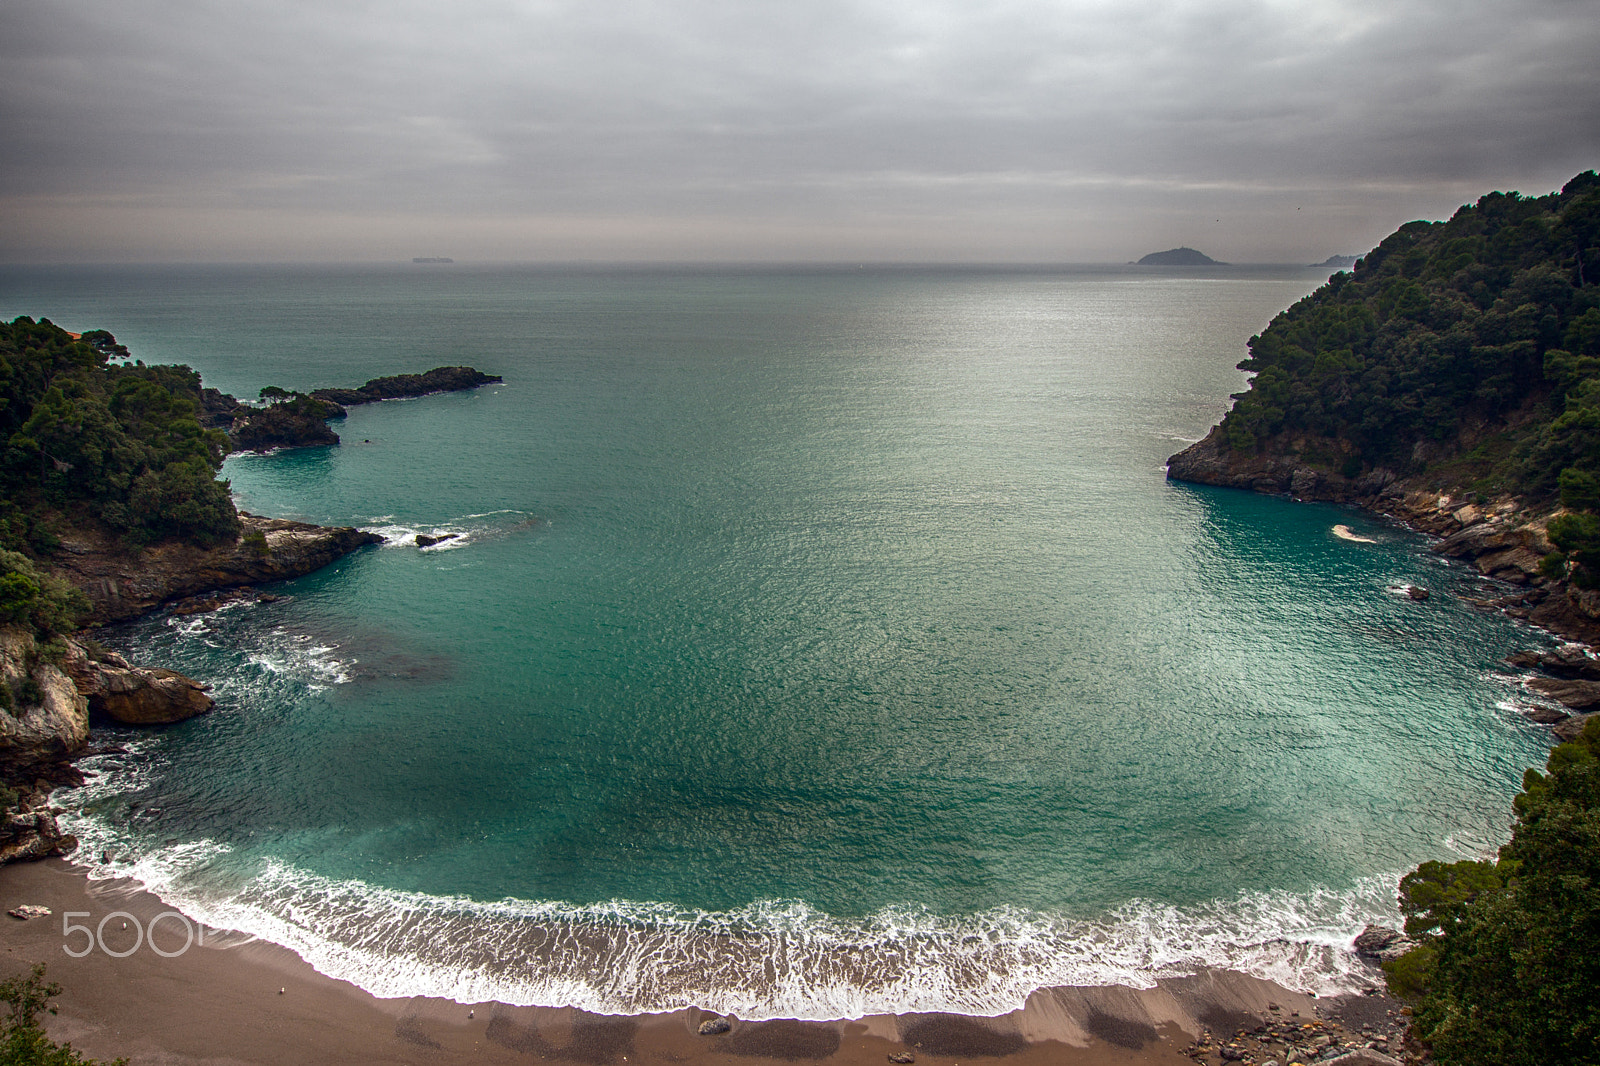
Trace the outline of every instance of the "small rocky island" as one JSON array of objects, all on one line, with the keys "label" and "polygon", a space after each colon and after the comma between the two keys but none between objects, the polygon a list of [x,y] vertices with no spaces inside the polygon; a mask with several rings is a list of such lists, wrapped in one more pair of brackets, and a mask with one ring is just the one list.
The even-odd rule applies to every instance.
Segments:
[{"label": "small rocky island", "polygon": [[338,445],[341,439],[326,423],[346,416],[348,407],[393,399],[409,399],[442,392],[468,390],[503,381],[500,376],[486,374],[467,366],[445,366],[419,374],[405,374],[372,379],[358,389],[320,388],[306,394],[269,386],[260,393],[265,406],[250,406],[216,390],[204,390],[202,424],[226,431],[233,451],[267,451],[275,448]]},{"label": "small rocky island", "polygon": [[1138,266],[1174,266],[1181,267],[1226,265],[1195,249],[1184,246],[1164,251],[1147,254],[1136,262]]}]

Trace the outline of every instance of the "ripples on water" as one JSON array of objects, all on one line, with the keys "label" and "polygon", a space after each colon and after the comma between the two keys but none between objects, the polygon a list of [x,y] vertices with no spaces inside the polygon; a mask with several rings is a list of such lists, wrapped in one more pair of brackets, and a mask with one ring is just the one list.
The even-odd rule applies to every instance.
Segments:
[{"label": "ripples on water", "polygon": [[[1454,599],[1477,579],[1429,555],[1421,541],[1349,511],[1164,482],[1162,461],[1221,417],[1248,337],[1317,282],[1307,273],[956,272],[553,272],[487,271],[61,272],[8,280],[6,291],[72,328],[107,326],[147,361],[184,360],[228,390],[358,384],[375,375],[464,362],[506,377],[503,387],[352,409],[340,448],[232,458],[225,473],[249,510],[378,528],[386,542],[283,589],[286,598],[183,619],[151,618],[108,634],[110,644],[215,684],[216,713],[141,739],[86,791],[77,833],[200,918],[267,936],[373,991],[656,1011],[690,1002],[751,1017],[833,1017],[880,1010],[1006,1011],[1040,984],[1142,982],[1204,961],[1232,965],[1304,988],[1338,987],[1355,965],[1343,946],[1367,919],[1393,916],[1393,879],[1418,860],[1486,849],[1503,839],[1522,768],[1543,760],[1544,736],[1517,716],[1499,657],[1535,638]],[[1427,605],[1392,595],[1404,583],[1435,590]],[[458,536],[419,550],[416,534]]]}]

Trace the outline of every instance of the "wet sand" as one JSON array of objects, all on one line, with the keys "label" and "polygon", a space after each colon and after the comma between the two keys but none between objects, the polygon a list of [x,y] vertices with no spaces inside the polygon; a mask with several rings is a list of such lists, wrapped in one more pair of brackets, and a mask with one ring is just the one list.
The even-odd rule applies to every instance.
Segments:
[{"label": "wet sand", "polygon": [[[184,950],[187,929],[174,917],[154,921],[154,934],[136,946],[136,934],[171,907],[126,882],[92,881],[68,862],[51,860],[0,868],[0,911],[32,903],[51,908],[51,917],[23,921],[0,915],[0,979],[41,961],[64,990],[47,1031],[92,1058],[128,1057],[134,1064],[246,1063],[524,1064],[544,1062],[605,1066],[659,1063],[746,1066],[773,1061],[882,1066],[891,1054],[909,1052],[929,1066],[978,1061],[1015,1066],[1192,1063],[1184,1051],[1207,1027],[1220,1034],[1250,1027],[1266,1017],[1312,1019],[1334,1005],[1237,972],[1209,971],[1139,990],[1122,987],[1059,988],[1037,991],[1021,1010],[993,1019],[946,1015],[884,1015],[827,1023],[734,1021],[726,1034],[701,1037],[697,1026],[714,1015],[692,1009],[657,1015],[610,1017],[572,1009],[459,1003],[432,998],[378,999],[348,983],[322,976],[286,948],[215,932]],[[73,924],[99,927],[101,943],[80,958],[88,934],[63,934],[63,915],[70,910]]]}]

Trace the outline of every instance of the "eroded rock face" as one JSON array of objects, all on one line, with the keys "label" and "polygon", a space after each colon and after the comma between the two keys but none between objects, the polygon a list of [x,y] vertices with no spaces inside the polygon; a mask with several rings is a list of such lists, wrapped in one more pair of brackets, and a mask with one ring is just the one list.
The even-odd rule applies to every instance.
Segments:
[{"label": "eroded rock face", "polygon": [[92,712],[106,715],[119,723],[133,725],[156,725],[177,722],[211,710],[215,703],[207,693],[208,687],[170,669],[134,667],[116,653],[100,653],[98,658],[90,658],[82,647],[72,644],[65,668]]},{"label": "eroded rock face", "polygon": [[0,626],[0,683],[6,686],[11,708],[0,710],[0,769],[7,776],[64,758],[84,747],[89,731],[88,705],[68,675],[58,666],[40,657],[40,650],[30,629],[15,625]]},{"label": "eroded rock face", "polygon": [[62,539],[61,549],[51,561],[54,572],[83,590],[93,605],[92,621],[103,623],[131,619],[166,602],[205,591],[296,578],[319,569],[365,545],[382,542],[379,535],[349,527],[324,527],[280,519],[263,518],[240,512],[243,534],[236,543],[206,550],[174,541],[154,546],[132,556],[107,535],[80,531]]}]

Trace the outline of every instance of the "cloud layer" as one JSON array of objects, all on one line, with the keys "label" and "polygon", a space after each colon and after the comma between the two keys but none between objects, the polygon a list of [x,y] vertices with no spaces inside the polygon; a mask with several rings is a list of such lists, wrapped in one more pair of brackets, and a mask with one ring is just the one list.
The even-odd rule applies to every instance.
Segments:
[{"label": "cloud layer", "polygon": [[816,0],[803,4],[740,0],[459,0],[455,3],[267,0],[35,0],[0,13],[0,107],[11,146],[0,158],[0,242],[8,259],[366,259],[438,253],[477,258],[972,259],[1119,260],[1184,242],[1231,261],[1292,260],[1363,250],[1402,220],[1441,216],[1490,187],[1545,192],[1600,161],[1600,6],[1590,0],[1421,2],[1417,0],[989,0]]}]

